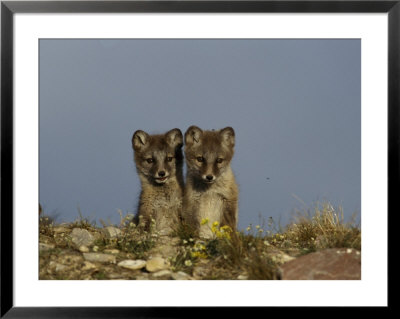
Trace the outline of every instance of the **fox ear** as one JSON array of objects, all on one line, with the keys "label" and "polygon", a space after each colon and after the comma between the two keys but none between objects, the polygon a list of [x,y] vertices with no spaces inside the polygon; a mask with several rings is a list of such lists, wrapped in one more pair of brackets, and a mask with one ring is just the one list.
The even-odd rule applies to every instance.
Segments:
[{"label": "fox ear", "polygon": [[183,136],[181,131],[177,128],[176,128],[169,131],[164,135],[166,135],[166,139],[168,144],[174,147],[181,147],[183,144]]},{"label": "fox ear", "polygon": [[224,143],[229,146],[232,147],[235,145],[235,133],[232,127],[227,127],[219,131],[222,138],[223,143]]},{"label": "fox ear", "polygon": [[190,126],[192,127],[189,127],[185,134],[185,142],[186,144],[190,144],[199,143],[203,132],[199,127],[195,126]]},{"label": "fox ear", "polygon": [[141,130],[137,130],[134,134],[132,138],[132,146],[135,151],[137,151],[144,147],[148,142],[149,138],[149,135],[145,132]]}]

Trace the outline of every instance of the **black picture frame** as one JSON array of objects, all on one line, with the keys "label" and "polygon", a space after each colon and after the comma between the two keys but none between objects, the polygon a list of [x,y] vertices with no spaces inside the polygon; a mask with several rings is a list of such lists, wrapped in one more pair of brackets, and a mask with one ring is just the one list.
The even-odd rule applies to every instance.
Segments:
[{"label": "black picture frame", "polygon": [[[397,198],[399,186],[399,158],[400,130],[398,124],[400,114],[400,0],[391,1],[373,0],[338,0],[326,1],[322,0],[290,1],[271,0],[267,1],[203,1],[199,0],[185,1],[109,1],[94,0],[90,1],[1,1],[1,277],[0,281],[1,289],[1,318],[108,318],[161,317],[172,318],[192,315],[192,309],[173,307],[169,308],[93,307],[68,307],[64,308],[36,307],[32,308],[14,307],[13,296],[13,189],[13,19],[14,13],[109,13],[132,12],[171,12],[178,13],[201,12],[245,12],[250,13],[259,12],[282,13],[388,13],[388,170],[388,212],[378,212],[388,214],[388,225],[394,224],[390,222],[399,207]],[[195,314],[209,316],[226,314],[226,309],[213,310],[197,309]],[[252,308],[252,311],[263,311],[264,308]],[[297,315],[301,315],[304,309],[297,309]],[[390,251],[390,237],[389,231],[388,246]],[[235,310],[237,315],[245,315],[240,313]],[[390,297],[387,304],[390,306]],[[266,310],[271,314],[271,309]],[[246,315],[250,314],[246,309]]]}]

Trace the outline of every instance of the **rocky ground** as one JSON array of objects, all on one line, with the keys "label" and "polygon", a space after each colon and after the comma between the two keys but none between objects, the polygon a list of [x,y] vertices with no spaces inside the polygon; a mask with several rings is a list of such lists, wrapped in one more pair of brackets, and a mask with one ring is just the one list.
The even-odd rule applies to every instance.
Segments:
[{"label": "rocky ground", "polygon": [[[121,237],[121,229],[114,227],[108,227],[96,231],[79,228],[71,228],[63,226],[54,227],[54,237],[41,235],[39,246],[39,279],[82,279],[86,280],[99,279],[127,279],[145,280],[152,279],[201,279],[201,273],[195,269],[191,274],[181,271],[174,270],[171,264],[171,257],[177,254],[180,246],[178,238],[160,237],[154,242],[154,246],[138,259],[136,254],[127,252],[122,250],[101,245],[102,239],[112,240]],[[66,248],[65,241],[70,244]],[[62,244],[58,246],[57,242]]]},{"label": "rocky ground", "polygon": [[110,226],[99,228],[84,224],[71,223],[58,225],[46,224],[40,226],[39,245],[39,279],[44,280],[163,280],[168,279],[179,280],[228,279],[240,280],[253,279],[316,280],[320,279],[353,280],[361,279],[361,252],[353,248],[336,248],[322,249],[305,254],[300,249],[280,249],[266,241],[248,241],[246,245],[264,247],[262,251],[253,247],[249,248],[249,252],[237,254],[235,243],[228,249],[222,250],[219,240],[227,240],[223,236],[210,241],[181,236],[159,236],[153,233],[140,232],[135,228]]}]

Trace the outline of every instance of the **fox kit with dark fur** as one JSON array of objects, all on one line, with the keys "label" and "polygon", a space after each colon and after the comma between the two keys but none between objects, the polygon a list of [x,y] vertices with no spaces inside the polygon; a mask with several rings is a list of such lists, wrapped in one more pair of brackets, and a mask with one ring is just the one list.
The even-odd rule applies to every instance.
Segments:
[{"label": "fox kit with dark fur", "polygon": [[199,232],[200,237],[212,237],[210,225],[201,225],[201,221],[207,218],[211,223],[218,221],[221,226],[226,225],[230,226],[232,230],[236,229],[238,217],[238,188],[231,168],[230,163],[234,154],[235,136],[234,130],[230,127],[225,128],[217,131],[204,131],[196,126],[192,126],[185,132],[185,154],[187,166],[187,174],[184,198],[183,203],[183,216],[186,222],[194,226]]},{"label": "fox kit with dark fur", "polygon": [[134,159],[142,187],[139,200],[138,215],[138,219],[142,218],[147,229],[153,219],[155,222],[157,231],[164,235],[170,234],[174,226],[179,222],[182,209],[183,187],[183,174],[182,172],[183,160],[182,152],[183,138],[181,131],[177,128],[171,130],[164,134],[154,135],[150,135],[143,131],[139,130],[135,132],[132,138],[132,146],[134,150]]}]

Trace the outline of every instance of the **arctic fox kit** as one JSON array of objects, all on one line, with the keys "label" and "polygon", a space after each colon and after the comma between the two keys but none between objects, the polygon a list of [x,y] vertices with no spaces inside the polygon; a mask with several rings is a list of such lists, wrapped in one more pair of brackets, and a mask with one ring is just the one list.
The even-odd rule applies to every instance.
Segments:
[{"label": "arctic fox kit", "polygon": [[208,238],[212,236],[210,225],[201,225],[201,221],[207,218],[212,223],[216,221],[220,223],[221,226],[226,225],[230,226],[232,230],[236,229],[238,217],[238,188],[230,164],[232,158],[234,153],[235,137],[234,131],[230,126],[217,131],[204,131],[196,126],[192,126],[185,132],[185,154],[187,166],[187,173],[185,190],[183,202],[183,216],[186,222],[195,227],[199,232],[199,236]]},{"label": "arctic fox kit", "polygon": [[182,171],[183,161],[182,151],[183,139],[182,133],[179,129],[175,128],[164,134],[154,135],[150,135],[141,130],[136,131],[132,138],[132,146],[134,150],[134,159],[142,188],[139,200],[138,214],[137,219],[142,218],[147,229],[152,219],[156,222],[156,230],[163,235],[167,235],[171,233],[173,226],[179,222],[181,216],[183,192],[183,175]]}]

